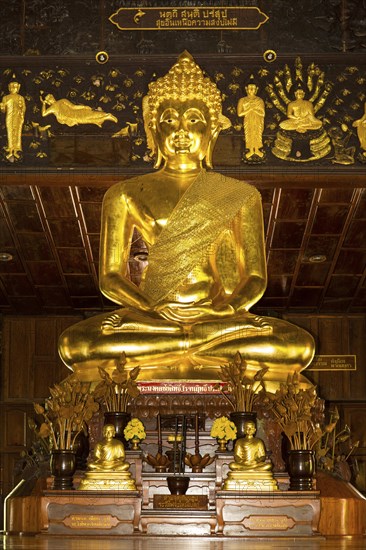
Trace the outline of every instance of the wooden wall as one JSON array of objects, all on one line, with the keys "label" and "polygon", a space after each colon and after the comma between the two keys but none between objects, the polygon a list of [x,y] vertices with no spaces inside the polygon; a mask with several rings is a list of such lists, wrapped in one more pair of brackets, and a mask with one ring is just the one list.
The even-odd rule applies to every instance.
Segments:
[{"label": "wooden wall", "polygon": [[0,443],[1,475],[1,495],[5,497],[14,485],[15,464],[20,459],[20,453],[30,445],[32,435],[28,427],[28,417],[33,415],[33,401],[41,400],[49,395],[48,387],[66,377],[70,372],[60,360],[57,350],[57,341],[59,336],[64,329],[78,320],[74,317],[14,317],[4,317],[2,331],[1,400],[0,407],[1,418]]},{"label": "wooden wall", "polygon": [[[1,493],[4,497],[14,485],[14,465],[19,459],[20,452],[30,445],[31,434],[28,428],[28,415],[32,414],[34,400],[41,400],[49,395],[48,387],[66,377],[69,372],[59,359],[57,352],[57,339],[62,330],[80,319],[73,317],[32,317],[10,316],[4,318],[2,334],[1,413],[1,434],[0,447],[2,471],[1,476]],[[319,396],[329,401],[336,402],[342,411],[342,421],[347,421],[352,431],[353,425],[360,442],[359,453],[361,469],[365,472],[366,455],[366,368],[363,364],[366,360],[366,343],[365,334],[366,316],[357,315],[341,316],[292,315],[285,317],[290,321],[309,330],[315,338],[318,354],[355,354],[357,358],[357,370],[352,372],[312,372],[307,375],[318,387]],[[365,473],[361,472],[360,489],[365,485]]]}]

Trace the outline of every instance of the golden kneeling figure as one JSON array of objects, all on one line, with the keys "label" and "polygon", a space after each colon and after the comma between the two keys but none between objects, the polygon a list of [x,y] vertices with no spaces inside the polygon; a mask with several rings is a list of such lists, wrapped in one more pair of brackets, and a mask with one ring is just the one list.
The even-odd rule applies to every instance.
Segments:
[{"label": "golden kneeling figure", "polygon": [[234,449],[234,461],[229,464],[230,471],[223,485],[223,490],[240,491],[244,490],[253,491],[261,491],[265,490],[269,491],[278,490],[277,484],[273,477],[272,470],[272,464],[266,461],[266,450],[262,440],[253,436],[256,432],[255,422],[247,421],[244,428],[245,437],[237,440]]},{"label": "golden kneeling figure", "polygon": [[[238,350],[244,357],[252,374],[265,365],[270,368],[265,380],[286,381],[288,372],[301,371],[311,362],[314,352],[314,340],[306,331],[284,320],[254,316],[248,311],[264,294],[267,279],[261,198],[257,189],[248,183],[204,170],[203,161],[210,167],[212,152],[220,130],[227,128],[231,123],[222,113],[221,95],[216,85],[206,77],[186,51],[165,76],[151,83],[143,103],[144,117],[149,146],[156,155],[156,168],[162,166],[156,173],[134,177],[113,185],[105,195],[102,208],[99,281],[102,293],[121,307],[111,314],[103,313],[72,326],[62,334],[59,345],[60,357],[82,379],[97,380],[99,365],[112,369],[123,351],[126,355],[127,367],[140,366],[139,380],[218,380],[221,365],[232,360]],[[131,257],[131,243],[136,229],[147,247],[143,250],[146,261],[141,262],[141,285],[134,284],[128,276]]]},{"label": "golden kneeling figure", "polygon": [[103,427],[103,440],[98,442],[94,450],[94,454],[93,459],[89,462],[87,471],[78,488],[80,490],[136,490],[135,482],[131,477],[131,473],[129,472],[130,464],[125,461],[125,451],[123,443],[115,438],[115,426],[108,424]]}]

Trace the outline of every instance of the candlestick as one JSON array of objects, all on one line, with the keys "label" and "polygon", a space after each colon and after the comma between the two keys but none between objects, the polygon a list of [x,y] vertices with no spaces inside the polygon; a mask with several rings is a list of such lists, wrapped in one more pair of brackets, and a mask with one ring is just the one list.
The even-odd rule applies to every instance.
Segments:
[{"label": "candlestick", "polygon": [[176,417],[175,422],[175,431],[174,448],[174,452],[173,459],[174,469],[173,471],[175,475],[176,473],[176,469],[177,451],[177,447],[178,423],[178,417]]},{"label": "candlestick", "polygon": [[200,414],[196,413],[195,418],[195,454],[198,454],[199,450],[199,415]]},{"label": "candlestick", "polygon": [[186,417],[184,414],[182,417],[182,440],[180,448],[179,465],[179,473],[184,473],[185,469],[185,465],[184,460],[186,449]]},{"label": "candlestick", "polygon": [[158,451],[161,455],[162,453],[162,442],[161,423],[161,418],[160,413],[158,413],[157,418],[158,437]]}]

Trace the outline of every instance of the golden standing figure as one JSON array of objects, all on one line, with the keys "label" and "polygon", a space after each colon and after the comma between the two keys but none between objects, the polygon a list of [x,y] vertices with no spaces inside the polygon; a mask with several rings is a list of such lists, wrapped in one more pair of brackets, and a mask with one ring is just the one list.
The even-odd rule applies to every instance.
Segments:
[{"label": "golden standing figure", "polygon": [[264,152],[262,150],[263,145],[262,138],[264,127],[265,107],[264,102],[261,98],[257,96],[258,88],[252,76],[245,88],[247,95],[244,97],[240,98],[237,107],[237,113],[239,117],[244,117],[244,123],[243,121],[246,151],[244,155],[244,159],[248,160],[255,156],[262,160],[264,156]]},{"label": "golden standing figure", "polygon": [[6,152],[6,158],[11,161],[18,160],[20,159],[20,154],[22,151],[22,144],[21,139],[26,107],[24,97],[18,93],[21,87],[19,83],[15,81],[9,83],[8,89],[10,93],[4,96],[0,105],[0,110],[6,114],[7,143]]},{"label": "golden standing figure", "polygon": [[108,120],[116,123],[118,120],[113,114],[105,112],[101,110],[94,110],[89,106],[75,104],[66,99],[62,99],[56,100],[52,94],[47,94],[44,98],[40,97],[42,104],[42,116],[47,116],[51,114],[54,114],[58,122],[71,127],[80,124],[94,124],[101,127],[104,122]]},{"label": "golden standing figure", "polygon": [[362,159],[366,160],[366,102],[364,105],[364,112],[363,116],[359,119],[353,122],[352,126],[357,128],[357,134],[359,139],[360,145],[363,150],[362,155]]},{"label": "golden standing figure", "polygon": [[[252,185],[203,169],[203,159],[210,168],[212,151],[220,131],[231,123],[222,114],[221,95],[216,85],[206,76],[188,53],[184,52],[167,74],[150,84],[148,93],[143,103],[149,142],[156,156],[156,168],[163,165],[156,173],[135,177],[112,186],[105,195],[102,210],[100,257],[100,288],[104,295],[122,306],[112,314],[102,314],[72,326],[61,335],[59,346],[60,355],[66,364],[85,378],[98,379],[98,365],[114,368],[116,358],[125,351],[128,367],[140,366],[140,380],[219,379],[219,365],[229,362],[238,350],[248,363],[252,373],[266,365],[269,369],[266,379],[286,381],[288,371],[300,371],[311,362],[314,352],[314,341],[307,332],[283,320],[259,317],[249,313],[249,308],[260,299],[266,288],[266,269],[262,210],[259,192]],[[128,264],[134,228],[138,230],[147,246],[148,256],[139,288],[128,278]]]},{"label": "golden standing figure", "polygon": [[230,471],[223,485],[223,490],[261,490],[265,489],[270,490],[277,490],[277,484],[273,477],[272,470],[272,464],[266,461],[266,450],[262,440],[254,436],[256,432],[255,422],[247,421],[244,428],[245,437],[237,440],[234,449],[234,461],[229,464]]},{"label": "golden standing figure", "polygon": [[131,477],[129,470],[130,464],[125,461],[125,451],[123,443],[115,438],[115,427],[111,424],[106,424],[103,428],[103,440],[98,442],[94,450],[94,459],[89,462],[87,471],[78,488],[80,490],[110,489],[131,490],[136,490],[135,482]]}]

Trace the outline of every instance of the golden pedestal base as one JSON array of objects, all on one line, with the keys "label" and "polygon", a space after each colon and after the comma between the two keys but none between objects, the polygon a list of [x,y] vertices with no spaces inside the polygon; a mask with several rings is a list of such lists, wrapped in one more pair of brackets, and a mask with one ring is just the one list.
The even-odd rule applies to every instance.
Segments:
[{"label": "golden pedestal base", "polygon": [[278,486],[273,476],[272,472],[246,472],[242,471],[238,472],[231,471],[223,484],[223,490],[232,491],[273,491],[278,490]]},{"label": "golden pedestal base", "polygon": [[131,476],[131,472],[112,472],[86,472],[84,477],[81,481],[78,490],[82,490],[121,491],[136,491],[136,485],[135,481]]}]

